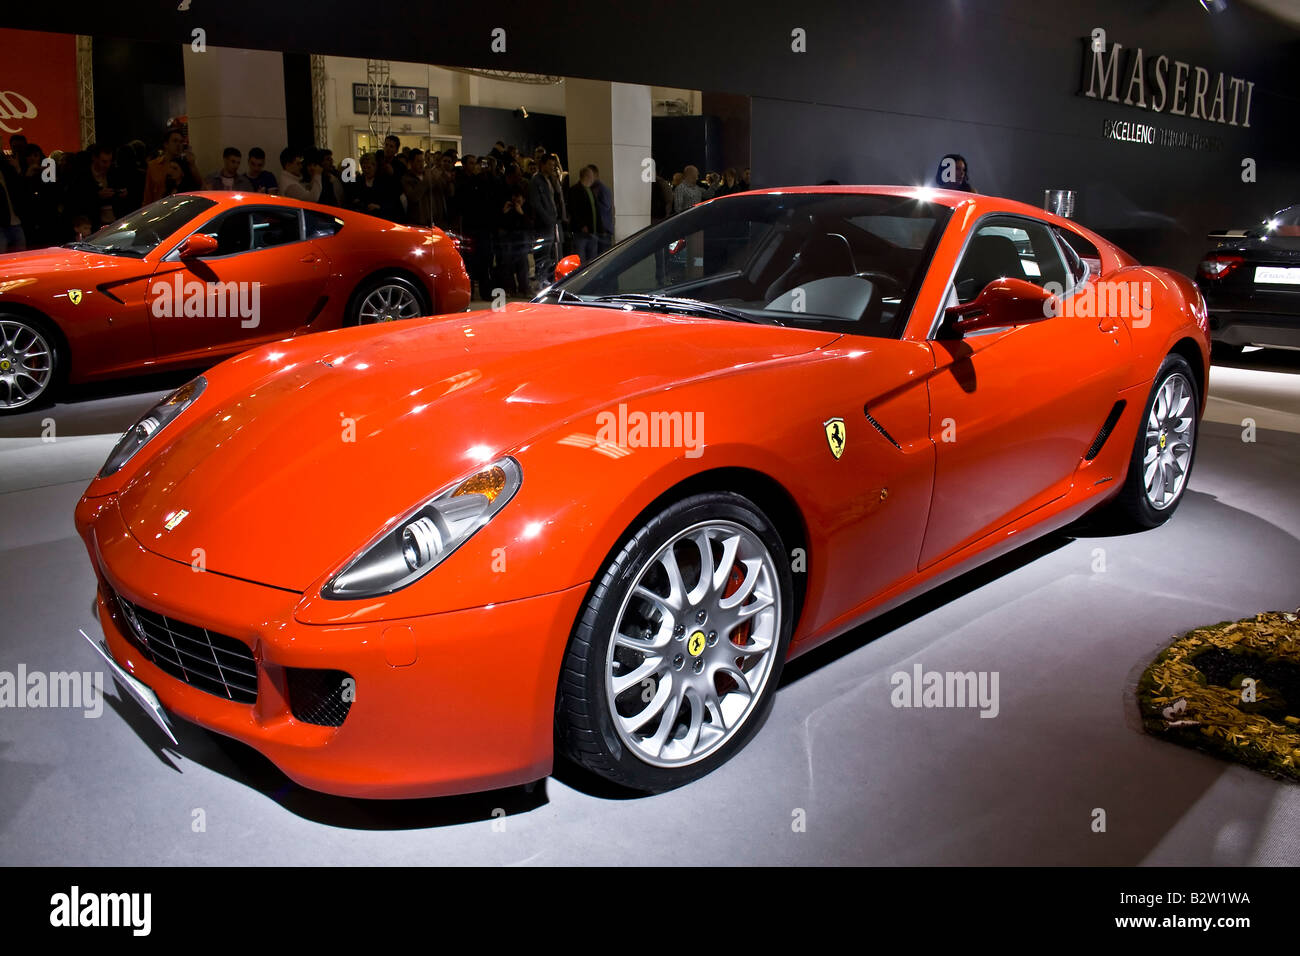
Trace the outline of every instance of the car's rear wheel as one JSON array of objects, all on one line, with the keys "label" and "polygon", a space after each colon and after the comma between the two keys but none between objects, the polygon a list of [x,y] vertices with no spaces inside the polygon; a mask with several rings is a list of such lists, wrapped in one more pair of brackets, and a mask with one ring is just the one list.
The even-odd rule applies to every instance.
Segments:
[{"label": "car's rear wheel", "polygon": [[0,414],[17,412],[31,407],[51,395],[60,370],[60,360],[58,339],[44,322],[27,316],[11,313],[0,313]]},{"label": "car's rear wheel", "polygon": [[410,279],[396,275],[386,275],[368,281],[355,293],[347,325],[366,325],[417,317],[428,313],[422,292]]},{"label": "car's rear wheel", "polygon": [[780,536],[770,521],[751,501],[735,493],[715,492],[692,496],[672,504],[634,530],[594,584],[579,615],[565,657],[557,700],[557,741],[562,752],[593,771],[625,787],[648,792],[668,790],[709,773],[745,745],[766,718],[779,680],[792,631],[792,580]]},{"label": "car's rear wheel", "polygon": [[1157,375],[1139,427],[1124,487],[1114,503],[1117,514],[1129,524],[1141,528],[1151,528],[1163,523],[1171,517],[1184,496],[1194,460],[1200,404],[1195,377],[1188,362],[1180,355],[1171,354],[1164,360]]}]

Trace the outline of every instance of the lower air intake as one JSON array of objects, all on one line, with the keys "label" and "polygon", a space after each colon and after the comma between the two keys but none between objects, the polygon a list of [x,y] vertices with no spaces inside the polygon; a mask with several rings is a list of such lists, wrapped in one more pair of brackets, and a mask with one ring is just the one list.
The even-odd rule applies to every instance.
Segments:
[{"label": "lower air intake", "polygon": [[355,683],[349,674],[340,670],[297,668],[286,668],[289,701],[292,714],[298,720],[315,725],[337,727],[342,725],[348,714],[355,695]]}]

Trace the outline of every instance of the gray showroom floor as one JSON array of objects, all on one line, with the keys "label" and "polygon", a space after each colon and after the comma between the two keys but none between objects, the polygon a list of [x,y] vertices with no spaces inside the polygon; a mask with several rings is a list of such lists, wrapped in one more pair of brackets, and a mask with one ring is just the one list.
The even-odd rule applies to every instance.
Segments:
[{"label": "gray showroom floor", "polygon": [[[1138,722],[1132,690],[1142,668],[1173,636],[1196,625],[1300,605],[1300,353],[1249,353],[1230,368],[1215,369],[1210,406],[1189,495],[1171,524],[1146,534],[1112,537],[1053,535],[792,663],[766,726],[744,753],[710,776],[677,792],[624,800],[568,769],[537,787],[441,800],[370,802],[325,797],[296,788],[251,750],[183,724],[175,752],[131,704],[112,697],[98,720],[71,709],[0,709],[0,864],[528,864],[863,863],[886,864],[1299,864],[1300,788],[1146,736]],[[95,583],[70,516],[80,492],[116,437],[161,391],[86,391],[51,410],[0,420],[0,671],[103,670],[76,630],[95,631],[89,608]],[[1001,710],[993,720],[963,709],[894,709],[889,675],[916,664],[927,670],[997,671]],[[1241,440],[1245,418],[1256,420],[1257,442]],[[1091,830],[1096,808],[1106,811],[1106,832]],[[45,419],[53,421],[55,441],[40,440]]]}]

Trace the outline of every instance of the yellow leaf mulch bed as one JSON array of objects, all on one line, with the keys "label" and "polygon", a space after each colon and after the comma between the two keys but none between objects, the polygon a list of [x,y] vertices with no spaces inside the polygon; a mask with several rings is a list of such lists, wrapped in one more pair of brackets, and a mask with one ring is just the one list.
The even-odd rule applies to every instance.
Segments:
[{"label": "yellow leaf mulch bed", "polygon": [[1300,781],[1300,612],[1261,613],[1253,618],[1196,628],[1177,640],[1150,664],[1138,684],[1138,701],[1145,728],[1154,735],[1233,760],[1272,775]]}]

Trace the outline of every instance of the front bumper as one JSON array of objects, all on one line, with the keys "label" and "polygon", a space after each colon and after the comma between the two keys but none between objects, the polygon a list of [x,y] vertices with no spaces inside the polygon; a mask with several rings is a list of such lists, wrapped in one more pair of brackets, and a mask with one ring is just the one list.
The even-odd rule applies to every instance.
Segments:
[{"label": "front bumper", "polygon": [[[211,573],[149,552],[131,535],[112,497],[81,499],[75,519],[100,582],[96,608],[113,659],[154,691],[168,712],[253,746],[296,782],[311,789],[351,797],[407,798],[463,793],[525,783],[548,775],[552,767],[554,702],[562,655],[587,586],[489,606],[376,623],[323,626],[302,624],[293,618],[300,594]],[[257,700],[245,705],[197,688],[155,666],[127,636],[128,624],[114,595],[166,617],[237,639],[250,647],[257,671]],[[290,704],[286,668],[342,670],[355,679],[355,699],[340,727],[317,726],[294,718]]]}]

